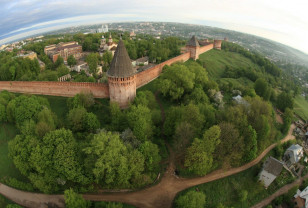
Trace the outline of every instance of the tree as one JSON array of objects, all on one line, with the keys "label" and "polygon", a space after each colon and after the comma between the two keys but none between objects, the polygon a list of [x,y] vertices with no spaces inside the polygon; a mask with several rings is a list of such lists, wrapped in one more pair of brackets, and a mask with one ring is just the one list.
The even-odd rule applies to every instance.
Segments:
[{"label": "tree", "polygon": [[287,133],[289,129],[293,119],[293,111],[291,109],[287,108],[286,108],[284,113],[283,116],[283,122],[284,122],[282,126],[282,131],[283,133]]},{"label": "tree", "polygon": [[204,207],[205,203],[205,194],[201,192],[191,191],[189,191],[183,195],[180,196],[176,201],[176,203],[177,207],[182,208],[197,208]]},{"label": "tree", "polygon": [[158,87],[163,94],[164,96],[168,96],[173,100],[177,100],[181,99],[184,94],[191,91],[192,90],[194,86],[195,74],[188,69],[185,65],[181,64],[174,64],[164,71],[160,77],[157,84]]},{"label": "tree", "polygon": [[81,108],[81,107],[79,108],[75,108],[69,111],[67,118],[68,122],[68,125],[71,130],[75,132],[82,131],[84,131],[86,127],[86,122],[85,122],[87,118],[87,112],[85,108]]},{"label": "tree", "polygon": [[41,140],[32,135],[17,135],[13,140],[9,142],[9,154],[12,158],[15,165],[21,172],[23,175],[27,176],[36,188],[46,193],[57,191],[67,183],[72,183],[88,184],[89,180],[83,175],[82,170],[77,158],[77,144],[70,130],[61,129],[48,132]]},{"label": "tree", "polygon": [[242,135],[241,137],[238,130],[232,123],[223,122],[218,125],[220,126],[221,131],[220,138],[221,142],[218,146],[215,153],[219,160],[223,162],[225,166],[231,165],[232,166],[236,166],[240,164],[242,158],[244,147],[244,143]]},{"label": "tree", "polygon": [[277,98],[278,102],[277,101],[277,106],[280,110],[285,111],[286,108],[293,109],[294,103],[294,101],[291,95],[291,94],[284,92],[283,92],[279,94]]},{"label": "tree", "polygon": [[91,72],[94,76],[97,72],[98,62],[99,62],[98,55],[97,53],[91,53],[86,57],[86,61],[89,67],[90,74]]},{"label": "tree", "polygon": [[85,208],[90,207],[91,203],[90,201],[86,201],[82,196],[74,192],[73,189],[67,189],[69,190],[65,190],[64,193],[65,204],[67,208]]},{"label": "tree", "polygon": [[268,85],[268,84],[264,79],[260,78],[256,80],[254,87],[255,91],[258,95],[262,97],[266,100],[269,100],[271,95],[271,89]]},{"label": "tree", "polygon": [[58,67],[57,68],[58,77],[59,77],[69,74],[69,69],[63,64],[62,64]]},{"label": "tree", "polygon": [[40,137],[42,137],[47,133],[53,130],[55,130],[56,126],[55,121],[56,116],[49,109],[45,108],[39,113],[38,114],[38,122],[36,126],[36,134]]},{"label": "tree", "polygon": [[64,64],[64,59],[60,56],[59,55],[55,63],[54,64],[54,69],[55,69]]},{"label": "tree", "polygon": [[4,105],[2,104],[0,104],[0,123],[3,122],[5,122],[7,120],[6,113],[6,109]]},{"label": "tree", "polygon": [[71,67],[72,67],[72,66],[77,64],[77,62],[74,56],[72,55],[70,55],[67,60],[68,65]]},{"label": "tree", "polygon": [[81,107],[87,108],[87,109],[94,105],[95,101],[92,93],[90,92],[82,92],[80,93],[75,95],[74,97],[68,98],[67,103],[68,107],[71,109]]},{"label": "tree", "polygon": [[197,138],[195,138],[191,146],[187,149],[184,166],[188,168],[188,170],[198,175],[204,175],[211,169],[213,160],[213,154],[215,150],[217,145],[221,142],[220,141],[219,137],[221,132],[219,126],[214,126],[204,132],[202,140]]},{"label": "tree", "polygon": [[112,53],[108,51],[104,53],[102,58],[104,65],[105,69],[108,69],[111,63],[112,59]]},{"label": "tree", "polygon": [[146,139],[151,139],[153,134],[153,127],[151,114],[150,110],[146,107],[142,105],[137,105],[139,106],[132,105],[128,112],[127,113],[127,118],[129,127],[131,128],[135,136],[139,139],[143,141],[148,140]]},{"label": "tree", "polygon": [[83,150],[88,156],[86,160],[86,163],[92,171],[96,182],[104,186],[111,187],[128,187],[133,177],[139,174],[143,171],[144,160],[141,153],[140,155],[137,151],[131,154],[128,151],[126,146],[122,142],[118,133],[107,132],[102,130],[99,134],[94,135],[94,137],[91,141],[88,147]]},{"label": "tree", "polygon": [[144,157],[145,161],[145,169],[149,171],[151,171],[155,170],[158,166],[161,159],[159,152],[159,149],[157,145],[149,141],[145,141],[144,143],[140,145],[139,149],[140,151]]},{"label": "tree", "polygon": [[111,129],[115,131],[122,131],[127,127],[126,116],[121,110],[118,104],[119,103],[111,102],[110,102],[109,106],[110,110],[111,124]]}]

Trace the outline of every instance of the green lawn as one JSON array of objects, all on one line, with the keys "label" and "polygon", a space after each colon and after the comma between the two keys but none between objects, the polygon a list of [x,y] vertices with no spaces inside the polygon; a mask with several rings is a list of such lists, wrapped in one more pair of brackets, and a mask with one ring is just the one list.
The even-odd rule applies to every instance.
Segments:
[{"label": "green lawn", "polygon": [[16,168],[13,163],[13,162],[8,156],[8,141],[12,140],[15,136],[17,134],[17,130],[15,126],[11,124],[3,123],[1,123],[0,126],[0,175],[0,179],[1,179],[8,176],[13,177],[17,179],[23,180],[24,178]]},{"label": "green lawn", "polygon": [[302,119],[307,120],[308,120],[308,103],[303,96],[299,95],[297,95],[294,100],[294,112],[302,118]]},{"label": "green lawn", "polygon": [[236,68],[253,68],[259,70],[260,68],[259,66],[255,64],[249,59],[238,53],[223,51],[225,50],[211,50],[207,52],[200,55],[199,58],[201,61],[205,62],[205,67],[208,72],[210,77],[214,79],[217,79],[221,77],[227,65],[228,66]]}]

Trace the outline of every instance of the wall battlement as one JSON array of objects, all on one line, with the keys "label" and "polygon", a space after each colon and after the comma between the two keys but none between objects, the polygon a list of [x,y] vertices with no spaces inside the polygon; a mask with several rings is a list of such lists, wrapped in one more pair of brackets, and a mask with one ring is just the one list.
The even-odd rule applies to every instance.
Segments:
[{"label": "wall battlement", "polygon": [[[98,83],[76,82],[60,82],[38,81],[0,81],[0,91],[5,90],[11,92],[33,94],[37,94],[57,96],[72,97],[81,92],[85,91],[92,92],[95,98],[109,98],[110,96],[110,88],[109,84],[112,84],[111,89],[114,83],[107,84],[103,83]],[[139,88],[159,77],[162,72],[163,67],[166,65],[170,65],[176,62],[180,62],[181,61],[185,62],[191,58],[195,60],[199,58],[199,55],[212,49],[215,48],[219,49],[221,45],[221,40],[213,43],[202,47],[198,46],[196,47],[188,46],[185,53],[154,66],[144,71],[137,73],[134,77],[134,82],[136,83],[136,87],[133,89]],[[131,93],[131,96],[135,96],[135,93]],[[127,86],[123,85],[126,91]],[[111,90],[113,93],[118,91]],[[134,98],[130,97],[129,101]]]}]

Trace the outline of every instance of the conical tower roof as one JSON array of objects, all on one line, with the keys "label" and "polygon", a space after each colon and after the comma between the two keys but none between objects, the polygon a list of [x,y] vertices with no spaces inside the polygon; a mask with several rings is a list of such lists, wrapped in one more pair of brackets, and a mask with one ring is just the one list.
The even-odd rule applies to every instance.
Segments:
[{"label": "conical tower roof", "polygon": [[189,42],[186,44],[189,46],[199,47],[200,46],[196,37],[194,36],[196,35],[193,35]]},{"label": "conical tower roof", "polygon": [[112,61],[109,69],[107,73],[109,77],[110,76],[120,78],[129,77],[134,75],[137,71],[133,69],[131,61],[122,40],[119,41],[119,42]]}]

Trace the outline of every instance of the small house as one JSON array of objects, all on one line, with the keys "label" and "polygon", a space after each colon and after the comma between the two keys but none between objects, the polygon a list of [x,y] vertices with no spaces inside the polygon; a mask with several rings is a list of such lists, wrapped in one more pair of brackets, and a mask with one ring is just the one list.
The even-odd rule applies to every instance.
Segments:
[{"label": "small house", "polygon": [[136,60],[136,66],[144,66],[149,64],[149,59],[146,55],[145,57],[140,58]]},{"label": "small house", "polygon": [[304,208],[308,207],[308,187],[306,187],[303,191],[297,190],[297,192],[294,196],[295,199],[294,200],[295,208]]},{"label": "small house", "polygon": [[287,163],[293,164],[298,163],[303,156],[303,147],[301,147],[301,146],[297,144],[295,146],[294,144],[290,146],[286,151],[284,155],[284,161]]},{"label": "small house", "polygon": [[275,180],[277,176],[279,176],[283,168],[283,163],[280,161],[272,157],[269,157],[265,162],[263,166],[263,168],[259,176],[259,181],[263,182],[263,183],[266,188]]}]

